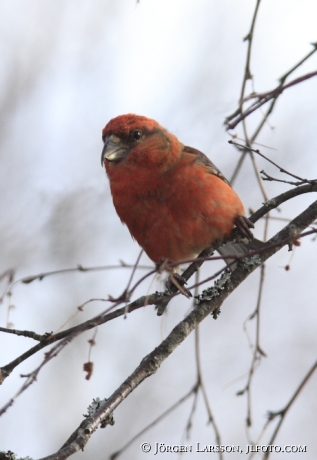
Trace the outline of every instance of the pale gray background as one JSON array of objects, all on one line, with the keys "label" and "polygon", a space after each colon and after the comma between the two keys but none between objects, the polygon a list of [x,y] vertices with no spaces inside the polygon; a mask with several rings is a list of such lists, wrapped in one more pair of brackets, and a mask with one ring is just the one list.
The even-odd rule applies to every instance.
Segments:
[{"label": "pale gray background", "polygon": [[[227,144],[229,137],[223,126],[224,117],[235,110],[240,91],[247,45],[242,40],[249,30],[255,2],[247,0],[140,0],[139,5],[133,0],[45,0],[2,0],[0,7],[1,58],[0,193],[1,218],[0,227],[1,271],[14,267],[17,278],[48,270],[73,267],[80,263],[86,266],[114,264],[120,259],[133,264],[140,249],[121,224],[113,208],[107,179],[100,165],[101,130],[110,118],[123,113],[133,112],[155,118],[188,145],[202,149],[229,178],[237,158],[236,150]],[[56,451],[80,421],[93,397],[108,397],[184,315],[190,305],[183,297],[172,303],[167,316],[159,320],[151,306],[100,327],[92,354],[96,370],[88,383],[81,367],[87,359],[91,331],[78,338],[40,372],[38,381],[22,395],[0,420],[0,449],[38,458]],[[268,410],[278,410],[284,406],[316,357],[316,246],[308,237],[296,251],[288,273],[282,268],[290,261],[286,248],[269,261],[263,301],[261,343],[269,358],[263,360],[254,378],[254,424],[251,430],[252,439],[256,440]],[[242,324],[255,307],[259,277],[256,273],[227,300],[217,323],[210,316],[201,327],[203,371],[213,411],[225,444],[245,444],[245,398],[234,396],[244,386],[252,355]],[[310,51],[310,42],[317,42],[317,6],[315,0],[262,0],[254,40],[252,66],[255,91],[274,89],[278,78]],[[83,453],[75,454],[78,459],[104,459],[191,388],[195,381],[194,338],[192,334],[154,376],[142,384],[115,412],[116,426],[97,431]],[[16,329],[29,329],[41,333],[57,329],[88,299],[121,294],[130,271],[118,271],[57,276],[14,288],[12,301],[16,307],[10,318]],[[304,177],[316,178],[317,80],[313,79],[285,92],[259,139],[261,143],[277,150],[262,150],[278,163]],[[132,446],[121,458],[146,459],[153,455],[140,453],[140,441],[174,444],[215,443],[214,433],[207,423],[206,412],[200,397],[191,439],[184,440],[184,430],[191,406],[188,402]],[[278,454],[272,458],[315,458],[317,449],[316,432],[316,375],[297,400],[285,422],[276,444],[307,444],[309,453],[296,455]],[[235,185],[247,208],[258,209],[263,201],[256,184],[250,165],[247,161]],[[44,350],[17,368],[0,389],[1,407],[23,384],[19,374],[30,372],[42,361]],[[0,334],[1,365],[6,364],[34,344],[33,340]],[[283,207],[279,216],[294,217],[316,197],[299,197]],[[93,303],[69,325],[88,318],[105,308],[105,304]],[[149,280],[137,291],[136,296],[162,288],[162,282],[151,284]],[[316,69],[317,59],[315,55],[292,78]],[[271,198],[289,186],[269,183],[265,185]],[[6,305],[5,301],[0,307],[0,325],[6,324]],[[259,158],[260,167],[275,175],[279,172]],[[270,225],[271,235],[281,227],[281,222]],[[214,271],[214,264],[204,267],[204,275]],[[248,122],[250,133],[255,123],[251,118]],[[255,233],[261,238],[261,223]],[[213,454],[191,454],[200,458]],[[251,335],[254,324],[248,324]]]}]

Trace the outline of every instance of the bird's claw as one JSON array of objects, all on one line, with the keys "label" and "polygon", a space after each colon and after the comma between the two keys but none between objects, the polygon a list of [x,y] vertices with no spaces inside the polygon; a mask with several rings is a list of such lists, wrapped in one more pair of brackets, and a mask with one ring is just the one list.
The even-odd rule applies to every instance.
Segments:
[{"label": "bird's claw", "polygon": [[169,285],[174,285],[182,294],[188,298],[192,297],[192,295],[190,291],[183,286],[188,283],[187,282],[184,277],[183,277],[177,273],[170,273],[169,277],[166,284],[167,290],[169,287]]},{"label": "bird's claw", "polygon": [[[177,273],[170,273],[170,274],[166,282],[166,289],[165,293],[167,296],[171,296],[177,292],[178,289],[183,295],[184,295],[188,298],[192,297],[192,295],[190,291],[184,287],[184,284],[187,284],[186,279]],[[158,304],[157,305],[157,316],[161,316],[164,312],[169,301],[169,298],[168,300],[164,300]]]},{"label": "bird's claw", "polygon": [[246,216],[240,215],[238,215],[235,220],[235,224],[237,228],[243,237],[245,237],[250,240],[254,240],[254,236],[250,229],[250,228],[254,228],[254,226],[253,222],[249,220]]}]

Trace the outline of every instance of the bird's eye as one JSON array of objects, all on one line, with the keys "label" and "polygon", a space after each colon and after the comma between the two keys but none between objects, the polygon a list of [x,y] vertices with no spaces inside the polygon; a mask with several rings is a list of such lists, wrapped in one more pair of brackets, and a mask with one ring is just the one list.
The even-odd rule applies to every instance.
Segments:
[{"label": "bird's eye", "polygon": [[138,140],[142,137],[142,131],[140,130],[135,130],[131,132],[133,139]]}]

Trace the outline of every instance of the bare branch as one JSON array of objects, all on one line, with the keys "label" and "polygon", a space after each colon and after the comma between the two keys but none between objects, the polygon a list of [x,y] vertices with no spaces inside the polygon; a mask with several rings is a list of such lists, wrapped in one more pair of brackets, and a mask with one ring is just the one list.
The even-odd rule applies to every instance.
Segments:
[{"label": "bare branch", "polygon": [[199,307],[191,311],[188,316],[175,327],[165,340],[148,355],[142,361],[135,370],[106,401],[100,410],[81,424],[75,439],[56,453],[40,460],[60,460],[65,459],[86,445],[91,436],[98,426],[104,419],[110,416],[113,412],[135,388],[147,378],[154,374],[165,360],[207,316],[214,311],[218,311],[226,298],[259,266],[266,260],[291,241],[299,237],[303,230],[317,218],[317,201],[316,201],[273,237],[267,244],[276,243],[278,247],[270,249],[255,258],[250,258],[239,265],[234,272],[226,277],[218,288],[211,288],[217,290],[217,294],[212,295],[211,290],[205,290],[199,297]]},{"label": "bare branch", "polygon": [[[269,116],[273,112],[276,103],[281,93],[277,93],[273,98],[267,110],[263,116],[261,121],[251,137],[247,135],[245,123],[243,119],[243,125],[245,137],[246,142],[249,147],[251,147],[261,131],[263,127],[267,121]],[[317,43],[311,43],[314,49],[310,52],[288,71],[281,77],[279,78],[280,86],[284,84],[287,78],[308,59],[317,51]],[[230,180],[232,184],[236,178],[241,168],[247,153],[244,149],[238,161]],[[231,115],[226,118],[225,123],[228,127],[228,122],[234,119],[242,113],[242,105],[240,97],[239,105],[238,109]]]},{"label": "bare branch", "polygon": [[273,99],[275,100],[284,90],[303,82],[313,77],[317,76],[317,71],[309,73],[295,79],[287,84],[283,85],[279,85],[272,90],[265,93],[256,93],[249,96],[245,100],[256,98],[258,100],[252,104],[249,108],[244,111],[239,115],[231,122],[227,124],[227,129],[234,129],[239,123],[261,107],[269,101]]},{"label": "bare branch", "polygon": [[[299,180],[299,182],[295,183],[286,182],[286,183],[290,183],[292,185],[297,185],[295,186],[301,185],[306,183],[310,184],[314,185],[313,184],[317,183],[317,179],[313,180],[310,180],[302,178],[286,170],[267,157],[258,150],[232,141],[233,140],[229,140],[228,143],[232,144],[247,150],[255,153],[260,156],[273,165],[277,168],[279,169],[279,171]],[[260,172],[264,174],[268,177],[269,177],[267,174],[262,171]],[[270,178],[271,180],[275,180],[276,179]],[[286,181],[279,181],[281,182],[285,182]]]},{"label": "bare branch", "polygon": [[197,393],[197,383],[193,388],[175,403],[152,422],[139,432],[132,438],[119,450],[110,455],[110,460],[114,460],[126,450],[135,440],[139,438],[145,433],[175,410],[187,400],[192,395]]},{"label": "bare branch", "polygon": [[[268,443],[270,445],[274,444],[274,442],[277,436],[281,426],[290,408],[302,390],[317,368],[317,361],[316,361],[306,375],[294,393],[289,401],[283,409],[279,411],[275,412],[268,412],[268,421],[264,429],[276,417],[279,415],[280,419]],[[270,453],[268,449],[265,453],[264,458],[265,459],[269,458]]]},{"label": "bare branch", "polygon": [[[55,334],[48,333],[41,335],[31,331],[19,331],[2,328],[0,331],[28,337],[42,341],[8,364],[0,368],[1,376],[0,383],[20,364],[31,356],[47,346],[55,342],[70,336],[75,336],[80,333],[88,330],[145,306],[150,305],[160,305],[165,302],[166,306],[172,298],[177,294],[177,289],[175,286],[175,291],[168,296],[163,293],[156,292],[152,294],[140,297],[126,306],[110,312],[107,310],[99,315],[79,325],[60,332]],[[296,196],[303,194],[317,191],[317,184],[312,185],[305,184],[281,194],[265,203],[260,209],[250,216],[250,220],[254,223],[265,215],[271,210],[279,206],[284,202]],[[198,258],[194,260],[191,264],[182,274],[185,280],[188,280],[206,260],[213,260],[222,259],[225,257],[215,257],[211,258],[206,256],[208,253],[213,251],[214,247],[203,251]],[[110,308],[114,309],[126,299],[122,298]],[[131,289],[132,293],[135,288],[145,278],[143,276]],[[216,278],[223,270],[221,270],[211,277],[203,282]],[[238,232],[234,230],[231,238],[236,238]],[[233,255],[232,259],[237,261],[237,256]],[[275,242],[272,249],[277,247]],[[250,252],[247,256],[254,255]],[[173,267],[172,263],[169,267]],[[253,253],[258,253],[258,250]]]}]

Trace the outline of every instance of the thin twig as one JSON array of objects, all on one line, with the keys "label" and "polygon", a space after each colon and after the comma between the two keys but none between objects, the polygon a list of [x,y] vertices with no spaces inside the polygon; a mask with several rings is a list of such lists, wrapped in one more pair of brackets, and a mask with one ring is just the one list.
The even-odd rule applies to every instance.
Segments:
[{"label": "thin twig", "polygon": [[[249,317],[248,320],[256,318],[256,324],[255,343],[253,349],[253,354],[251,363],[249,371],[247,383],[245,389],[241,392],[239,392],[239,396],[245,392],[247,393],[247,408],[246,425],[248,429],[252,424],[252,408],[251,389],[254,373],[262,357],[266,355],[262,348],[260,344],[260,316],[262,297],[264,285],[265,275],[265,263],[263,263],[260,268],[260,278],[258,294],[257,302],[255,310]],[[266,219],[263,238],[265,242],[268,236],[269,214],[267,214]]]},{"label": "thin twig", "polygon": [[[257,149],[254,149],[250,147],[237,143],[229,139],[228,143],[235,145],[239,147],[255,153],[260,156],[273,165],[277,168],[278,168],[280,172],[288,175],[300,181],[299,183],[292,183],[292,185],[297,185],[295,186],[301,185],[306,183],[309,184],[313,184],[317,183],[317,180],[310,180],[302,178],[288,171],[267,157]],[[263,171],[260,172],[263,173]]]},{"label": "thin twig", "polygon": [[[101,271],[117,269],[124,268],[134,268],[136,264],[128,264],[120,260],[120,264],[112,265],[101,266],[89,267],[85,267],[79,264],[76,268],[72,268],[62,269],[45,272],[38,274],[24,277],[15,281],[14,285],[21,283],[28,284],[36,280],[42,281],[44,278],[55,275],[61,275],[71,273],[82,272]],[[142,265],[138,265],[137,269],[148,269],[153,268],[150,266]]]},{"label": "thin twig", "polygon": [[[241,114],[243,110],[243,104],[246,86],[247,80],[252,79],[252,75],[250,67],[251,65],[251,54],[254,35],[254,30],[257,16],[259,9],[260,4],[260,0],[257,0],[251,23],[250,31],[244,39],[244,41],[248,41],[248,45],[247,50],[245,66],[241,89],[240,94],[239,102],[239,106],[234,116]],[[246,155],[244,151],[240,157],[230,180],[233,185],[233,183],[244,161]],[[243,125],[244,132],[247,139],[247,128],[245,124]],[[226,121],[230,121],[228,117]]]},{"label": "thin twig", "polygon": [[[21,375],[21,377],[26,378],[25,382],[17,392],[0,410],[0,416],[4,414],[10,406],[12,406],[16,398],[17,398],[31,385],[37,380],[37,377],[42,367],[59,354],[60,351],[70,342],[71,338],[67,338],[62,341],[54,346],[49,352],[45,353],[44,358],[39,366],[35,370],[30,373],[25,375]],[[0,377],[0,382],[2,381]]]},{"label": "thin twig", "polygon": [[110,455],[110,460],[114,460],[118,457],[131,445],[139,438],[148,431],[156,425],[162,420],[175,410],[181,405],[191,396],[197,392],[197,383],[191,390],[182,397],[175,403],[152,422],[134,436],[122,447],[117,451]]},{"label": "thin twig", "polygon": [[248,108],[244,111],[232,121],[227,124],[227,129],[233,129],[243,120],[262,106],[282,93],[284,90],[308,80],[313,77],[317,76],[317,71],[314,71],[297,78],[293,80],[287,84],[283,85],[279,85],[272,90],[265,93],[256,93],[249,96],[244,100],[248,100],[254,98],[258,99]]},{"label": "thin twig", "polygon": [[[282,410],[275,412],[268,412],[268,419],[265,423],[263,428],[257,440],[253,445],[258,445],[263,437],[268,428],[271,423],[276,417],[280,417],[279,421],[271,437],[270,441],[268,441],[267,445],[272,445],[274,442],[282,424],[291,406],[304,387],[307,382],[317,368],[317,362],[315,362],[300,384],[295,391],[290,400],[287,404]],[[269,453],[269,449],[262,458],[266,459],[269,457],[270,452]],[[254,457],[255,452],[254,450],[248,458],[250,460]]]},{"label": "thin twig", "polygon": [[[281,93],[277,93],[273,98],[270,104],[261,121],[256,129],[250,139],[245,139],[249,142],[246,143],[251,147],[261,131],[269,116],[273,112],[276,103]],[[299,67],[317,51],[317,43],[311,43],[314,49],[310,52],[281,77],[279,78],[280,86],[283,86],[287,78]],[[236,178],[240,170],[246,156],[246,151],[245,149],[239,158],[236,166],[230,180],[232,184]],[[239,107],[233,114],[228,116],[225,121],[225,124],[228,125],[228,122],[240,115],[242,111],[241,108],[241,100],[240,98]]]},{"label": "thin twig", "polygon": [[85,446],[100,423],[110,416],[113,412],[141,382],[155,373],[161,365],[170,355],[187,337],[197,326],[203,320],[214,311],[218,311],[223,302],[258,266],[274,254],[290,240],[299,237],[303,230],[309,226],[317,217],[317,200],[272,238],[269,242],[279,242],[280,247],[269,250],[248,264],[238,266],[218,291],[217,295],[211,298],[203,294],[199,303],[199,307],[192,310],[184,320],[177,324],[165,340],[143,359],[141,363],[135,370],[106,401],[99,410],[84,421],[85,425],[84,430],[81,424],[72,440],[56,453],[41,459],[42,460],[60,460],[65,459]]},{"label": "thin twig", "polygon": [[[15,368],[24,361],[42,349],[51,344],[64,338],[90,329],[148,305],[159,305],[164,298],[167,304],[177,293],[166,297],[163,293],[154,292],[156,293],[140,297],[125,307],[108,312],[119,306],[124,300],[120,299],[108,309],[91,319],[76,326],[55,334],[48,333],[41,335],[31,331],[21,331],[2,328],[0,331],[32,338],[36,340],[40,340],[40,343],[30,349],[8,364],[0,368],[2,375],[1,381],[8,377]],[[287,191],[266,202],[262,207],[250,216],[250,220],[254,223],[265,215],[271,210],[279,206],[284,202],[305,193],[317,192],[317,184],[312,185],[306,184]],[[223,259],[225,257],[215,257],[213,258],[203,257],[194,260],[191,265],[181,274],[187,281],[204,261],[209,260]],[[206,282],[219,275],[223,270],[220,271],[203,281]],[[133,291],[136,286],[140,284],[140,279],[132,289]],[[243,257],[248,257],[254,253],[251,252]],[[232,256],[233,260],[237,260],[237,256]],[[260,250],[254,252],[257,253],[262,251]],[[174,264],[170,264],[171,269]],[[152,271],[147,276],[152,275]],[[277,243],[273,246],[273,250]]]},{"label": "thin twig", "polygon": [[[279,415],[280,419],[268,443],[269,445],[273,445],[282,424],[289,410],[304,387],[317,368],[317,361],[316,361],[306,375],[298,387],[285,407],[281,410],[277,412],[269,412],[268,416],[269,422]],[[266,460],[269,456],[269,451],[267,451],[264,456]]]},{"label": "thin twig", "polygon": [[[206,389],[203,378],[201,363],[200,352],[200,343],[199,328],[198,324],[195,330],[195,352],[197,372],[197,379],[200,384],[200,388],[202,392],[203,397],[208,416],[209,423],[211,423],[215,433],[216,441],[217,446],[222,444],[222,443],[219,429],[216,422],[212,412]],[[223,453],[219,450],[219,460],[223,460]],[[196,295],[197,296],[198,292]]]},{"label": "thin twig", "polygon": [[246,60],[243,79],[242,84],[239,101],[240,109],[241,112],[244,97],[247,80],[252,79],[252,75],[250,67],[252,46],[254,34],[254,30],[257,16],[261,0],[257,0],[256,4],[251,23],[250,31],[244,39],[244,41],[248,41],[248,44]]}]

